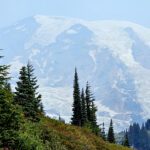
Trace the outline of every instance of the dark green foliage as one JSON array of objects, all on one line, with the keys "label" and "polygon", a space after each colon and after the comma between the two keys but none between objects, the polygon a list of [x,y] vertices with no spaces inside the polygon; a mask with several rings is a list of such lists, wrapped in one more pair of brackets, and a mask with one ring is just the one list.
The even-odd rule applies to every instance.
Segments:
[{"label": "dark green foliage", "polygon": [[91,120],[90,120],[92,124],[93,127],[97,127],[97,120],[96,115],[97,109],[94,103],[95,99],[92,99],[92,100],[91,104],[92,102],[91,107]]},{"label": "dark green foliage", "polygon": [[[8,72],[9,66],[7,65],[0,65],[0,88],[3,88],[6,84],[8,80],[9,79],[10,79],[8,76]],[[3,56],[0,56],[0,60],[2,57]]]},{"label": "dark green foliage", "polygon": [[101,133],[100,137],[101,136],[104,141],[106,141],[105,126],[103,122],[102,124]]},{"label": "dark green foliage", "polygon": [[99,128],[97,124],[97,122],[96,113],[97,109],[94,103],[95,99],[94,99],[89,86],[88,82],[87,82],[85,94],[83,88],[80,96],[80,90],[78,80],[78,76],[76,68],[75,71],[74,82],[73,99],[74,99],[73,104],[73,115],[71,119],[72,119],[72,124],[78,126],[82,126],[90,128],[93,132],[94,133],[98,135],[100,132]]},{"label": "dark green foliage", "polygon": [[100,130],[97,124],[97,120],[96,115],[97,109],[94,103],[95,99],[93,97],[92,93],[90,89],[89,83],[87,81],[86,89],[85,94],[86,92],[85,100],[86,98],[86,104],[87,114],[87,118],[88,122],[90,125],[93,132],[94,133],[98,135],[100,132]]},{"label": "dark green foliage", "polygon": [[28,63],[27,67],[24,66],[21,68],[19,80],[17,83],[17,85],[15,95],[15,102],[21,106],[22,106],[25,117],[26,117],[32,120],[33,121],[39,121],[40,118],[39,117],[40,114],[43,113],[43,107],[41,101],[41,96],[42,95],[38,94],[37,89],[38,89],[36,77],[35,78],[33,72],[34,70],[32,65]]},{"label": "dark green foliage", "polygon": [[92,116],[91,107],[91,103],[92,95],[90,89],[90,87],[87,81],[86,88],[86,92],[85,90],[86,96],[85,98],[86,100],[87,114],[87,119],[90,123],[91,122]]},{"label": "dark green foliage", "polygon": [[111,118],[109,129],[108,132],[107,140],[111,143],[115,143],[115,136],[114,135],[113,122]]},{"label": "dark green foliage", "polygon": [[18,132],[20,128],[22,121],[22,115],[20,110],[18,107],[18,106],[13,105],[13,94],[11,93],[10,86],[8,83],[8,79],[9,79],[7,71],[8,67],[8,66],[3,65],[5,66],[0,66],[0,147],[3,148],[11,148],[11,149],[15,147],[17,143]]},{"label": "dark green foliage", "polygon": [[43,106],[41,100],[42,97],[41,94],[38,93],[37,90],[39,87],[37,84],[37,80],[35,76],[34,75],[34,70],[33,66],[29,63],[27,65],[27,75],[29,82],[29,87],[28,85],[29,93],[30,97],[29,95],[30,101],[31,101],[33,102],[34,110],[36,112],[36,116],[37,115],[41,113],[44,113]]},{"label": "dark green foliage", "polygon": [[140,144],[140,127],[138,123],[135,123],[129,127],[129,131],[128,136],[130,144],[131,146],[132,144],[132,142],[134,147],[138,147]]},{"label": "dark green foliage", "polygon": [[5,89],[9,91],[11,94],[12,92],[12,91],[10,83],[6,82],[5,85]]},{"label": "dark green foliage", "polygon": [[124,139],[122,145],[126,147],[130,147],[128,136],[128,134],[126,130],[124,137]]},{"label": "dark green foliage", "polygon": [[144,124],[140,127],[141,126],[137,123],[132,123],[134,124],[130,125],[128,132],[128,136],[130,145],[137,149],[144,150],[150,150],[150,141],[149,143],[150,139],[150,120],[148,119],[145,124]]},{"label": "dark green foliage", "polygon": [[72,124],[73,125],[81,126],[81,120],[82,116],[81,109],[81,105],[80,90],[78,80],[78,76],[77,71],[75,68],[74,82],[73,89],[74,87],[73,94],[73,107],[72,112],[73,110],[73,115],[71,119],[73,121],[71,122]]},{"label": "dark green foliage", "polygon": [[130,150],[127,148],[125,148],[121,146],[109,144],[108,142],[105,142],[100,138],[91,133],[91,131],[87,129],[65,124],[59,121],[46,117],[42,117],[40,121],[41,122],[33,122],[26,120],[23,128],[19,136],[19,143],[17,147],[16,146],[16,150]]},{"label": "dark green foliage", "polygon": [[4,89],[2,90],[1,88],[0,93],[0,125],[0,137],[1,147],[14,147],[16,144],[16,139],[18,136],[18,132],[20,128],[22,120],[22,117],[21,112],[17,106],[13,105],[12,100],[13,99],[12,94],[8,91]]},{"label": "dark green foliage", "polygon": [[[33,74],[34,68],[29,64],[21,68],[19,80],[17,84],[15,95],[15,100],[14,98],[14,94],[12,93],[10,84],[8,82],[8,74],[7,72],[8,66],[0,66],[0,149],[9,150],[73,150],[71,149],[80,150],[86,149],[93,150],[98,150],[105,149],[109,150],[124,149],[123,147],[114,145],[110,145],[104,142],[98,137],[93,134],[87,129],[82,129],[74,126],[66,125],[61,121],[56,121],[44,116],[43,110],[43,106],[41,102],[41,95],[37,91],[38,88],[36,79]],[[90,99],[90,115],[91,122],[88,122],[86,115],[87,114],[86,101],[85,103],[84,90],[80,99],[80,92],[79,88],[77,72],[75,72],[74,100],[77,100],[77,106],[81,109],[73,109],[79,111],[74,115],[78,114],[75,119],[80,119],[74,122],[78,121],[78,125],[84,125],[89,124],[93,132],[96,133],[96,116],[95,114],[97,109],[94,104],[94,98]],[[84,115],[84,119],[82,118]]]},{"label": "dark green foliage", "polygon": [[15,102],[20,105],[23,106],[24,106],[23,109],[26,115],[27,115],[26,112],[27,111],[29,110],[25,110],[28,108],[25,108],[28,102],[27,100],[28,98],[27,89],[28,91],[28,86],[27,71],[25,66],[21,68],[20,73],[19,82],[18,80],[15,94]]},{"label": "dark green foliage", "polygon": [[32,122],[28,120],[26,120],[24,125],[23,128],[19,134],[18,139],[18,145],[14,148],[17,150],[66,150],[64,145],[62,144],[62,140],[60,138],[58,134],[56,134],[52,127],[50,129],[46,122]]},{"label": "dark green foliage", "polygon": [[87,110],[85,98],[84,91],[82,88],[81,99],[81,108],[82,114],[81,123],[83,127],[87,122],[88,120],[87,117]]},{"label": "dark green foliage", "polygon": [[[148,119],[145,124],[145,126],[146,130],[150,130],[150,119]],[[144,125],[143,124],[143,126],[144,126]]]}]

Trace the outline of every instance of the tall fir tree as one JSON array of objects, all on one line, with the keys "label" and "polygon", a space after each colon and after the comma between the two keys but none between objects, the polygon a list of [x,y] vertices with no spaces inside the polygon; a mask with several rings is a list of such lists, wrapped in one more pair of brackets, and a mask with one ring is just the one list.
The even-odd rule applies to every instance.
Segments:
[{"label": "tall fir tree", "polygon": [[85,98],[84,89],[82,89],[81,96],[81,114],[82,112],[81,125],[84,126],[87,122],[87,111]]},{"label": "tall fir tree", "polygon": [[95,100],[91,91],[89,83],[87,81],[86,88],[86,92],[85,90],[86,95],[85,97],[86,103],[87,117],[88,122],[90,125],[90,127],[95,134],[99,134],[100,132],[100,130],[97,124],[97,120],[96,115],[97,109],[94,103]]},{"label": "tall fir tree", "polygon": [[37,93],[37,91],[39,87],[37,84],[37,79],[34,75],[34,69],[32,65],[31,66],[30,62],[28,62],[27,67],[27,75],[29,82],[29,87],[30,91],[29,95],[32,96],[31,99],[32,102],[33,100],[34,108],[35,112],[38,113],[44,113],[43,106],[41,98],[42,98],[41,93],[40,95],[38,91]]},{"label": "tall fir tree", "polygon": [[100,134],[100,130],[98,125],[97,124],[97,117],[96,116],[97,108],[94,103],[95,99],[93,97],[92,101],[91,110],[91,122],[93,134],[94,132],[97,136],[98,135]]},{"label": "tall fir tree", "polygon": [[97,127],[97,120],[96,116],[97,108],[94,103],[95,99],[93,98],[92,97],[92,101],[91,104],[92,102],[91,107],[91,122],[93,126],[93,127]]},{"label": "tall fir tree", "polygon": [[15,103],[17,103],[17,104],[22,106],[23,108],[23,110],[25,114],[25,116],[28,116],[28,110],[29,112],[28,108],[26,108],[28,101],[28,92],[27,94],[28,88],[28,83],[29,85],[27,75],[27,70],[25,66],[23,66],[20,71],[19,81],[17,83],[17,87],[14,89],[16,89],[15,96]]},{"label": "tall fir tree", "polygon": [[19,80],[17,83],[17,85],[15,95],[15,102],[20,105],[22,106],[25,117],[32,120],[33,121],[39,121],[40,117],[40,114],[43,113],[43,107],[41,101],[41,96],[37,91],[38,88],[37,83],[36,77],[34,77],[33,70],[34,72],[33,66],[29,63],[28,62],[27,66],[24,66],[21,68]]},{"label": "tall fir tree", "polygon": [[[15,149],[16,143],[17,145],[17,140],[19,133],[20,132],[18,132],[21,126],[22,120],[22,114],[18,107],[13,104],[13,95],[10,90],[6,85],[10,85],[8,83],[9,76],[8,78],[8,70],[9,66],[5,65],[0,65],[0,148],[7,149]],[[2,58],[1,56],[0,58]]]},{"label": "tall fir tree", "polygon": [[85,94],[84,96],[84,92],[83,88],[80,96],[80,90],[78,80],[78,76],[76,68],[75,71],[74,80],[74,84],[73,89],[74,87],[73,94],[73,105],[72,112],[73,110],[73,115],[71,119],[72,121],[71,123],[74,125],[81,126],[85,126],[89,128],[93,131],[93,133],[98,134],[100,133],[99,126],[98,128],[96,114],[97,109],[94,103],[95,100],[92,95],[89,85],[87,81]]},{"label": "tall fir tree", "polygon": [[91,121],[91,117],[92,119],[91,114],[92,116],[91,109],[91,103],[92,95],[90,89],[89,83],[87,81],[86,88],[86,92],[85,90],[86,96],[85,97],[86,101],[87,113],[87,119],[90,123]]},{"label": "tall fir tree", "polygon": [[79,81],[78,77],[77,70],[75,67],[74,83],[73,88],[73,109],[72,107],[73,114],[71,119],[72,121],[71,123],[74,125],[81,126],[81,120],[82,116],[81,109],[81,105],[80,90],[79,85],[78,81],[79,83],[78,79]]},{"label": "tall fir tree", "polygon": [[115,143],[115,138],[113,126],[113,122],[111,118],[109,129],[108,132],[107,140],[111,143]]}]

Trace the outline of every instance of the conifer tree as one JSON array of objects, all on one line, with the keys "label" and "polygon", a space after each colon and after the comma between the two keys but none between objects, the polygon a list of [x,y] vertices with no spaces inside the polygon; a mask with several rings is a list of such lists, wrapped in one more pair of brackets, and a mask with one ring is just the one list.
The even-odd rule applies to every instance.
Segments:
[{"label": "conifer tree", "polygon": [[28,101],[28,92],[27,94],[28,88],[28,83],[29,85],[27,75],[27,70],[25,66],[23,66],[20,71],[19,81],[17,83],[17,87],[14,89],[16,89],[15,96],[15,102],[19,105],[23,106],[23,110],[25,114],[26,117],[27,115],[29,110],[27,109],[29,108],[26,108]]},{"label": "conifer tree", "polygon": [[87,81],[86,89],[85,94],[86,92],[86,98],[85,96],[86,101],[87,111],[87,118],[89,122],[91,122],[93,126],[96,126],[97,123],[96,114],[97,109],[94,103],[95,99],[93,97],[90,87],[89,83]]},{"label": "conifer tree", "polygon": [[150,119],[148,119],[145,124],[145,128],[148,130],[150,130]]},{"label": "conifer tree", "polygon": [[32,65],[28,63],[27,67],[25,66],[22,67],[20,73],[19,82],[18,80],[15,94],[15,99],[16,103],[22,106],[25,117],[26,117],[32,120],[33,121],[39,121],[39,117],[40,113],[43,113],[43,107],[41,101],[41,96],[37,91],[38,88],[37,83],[36,76],[35,78],[33,72],[34,70]]},{"label": "conifer tree", "polygon": [[[7,149],[11,149],[15,148],[15,147],[19,133],[18,131],[19,131],[21,125],[22,119],[22,115],[17,106],[13,105],[13,96],[9,88],[7,88],[9,76],[8,78],[8,70],[9,66],[4,65],[0,65],[0,148]],[[1,56],[0,58],[2,58]]]},{"label": "conifer tree", "polygon": [[[6,86],[6,81],[11,78],[8,77],[8,72],[9,66],[7,65],[0,65],[0,88],[4,88],[5,84]],[[0,56],[0,59],[4,57],[2,56]]]},{"label": "conifer tree", "polygon": [[92,101],[91,110],[91,122],[93,134],[94,132],[97,136],[100,132],[100,130],[98,124],[97,126],[97,122],[96,113],[97,109],[94,103],[95,99],[93,97]]},{"label": "conifer tree", "polygon": [[75,68],[74,83],[73,100],[74,100],[73,105],[73,115],[71,119],[72,119],[72,123],[73,125],[82,126],[86,126],[92,130],[95,134],[99,134],[100,132],[99,128],[97,124],[97,122],[96,113],[97,109],[94,103],[95,100],[92,95],[89,85],[87,81],[85,94],[84,96],[84,92],[83,88],[80,96],[80,90],[78,80],[78,76],[77,71]]},{"label": "conifer tree", "polygon": [[150,148],[150,138],[149,133],[150,129],[149,125],[150,127],[150,120],[148,119],[146,123],[143,123],[141,127],[140,127],[139,123],[134,123],[131,125],[130,126],[128,130],[128,137],[130,146],[134,147],[136,149],[145,150],[149,150]]},{"label": "conifer tree", "polygon": [[87,114],[87,119],[90,123],[91,121],[91,114],[92,116],[91,109],[91,101],[92,95],[90,89],[89,83],[87,81],[86,88],[86,92],[85,90],[86,96],[85,98],[86,100]]},{"label": "conifer tree", "polygon": [[29,83],[29,93],[30,91],[29,95],[32,97],[30,97],[32,102],[33,102],[35,112],[38,113],[44,113],[43,106],[42,102],[41,101],[42,96],[37,91],[39,87],[37,84],[37,80],[35,76],[34,75],[34,69],[32,65],[31,66],[30,62],[28,62],[27,67],[27,75]]},{"label": "conifer tree", "polygon": [[115,136],[114,135],[113,122],[111,118],[109,129],[108,132],[107,140],[111,143],[115,143]]},{"label": "conifer tree", "polygon": [[81,126],[81,120],[82,116],[81,109],[81,105],[80,90],[78,80],[78,78],[77,69],[75,69],[74,81],[73,90],[73,109],[72,107],[73,114],[71,119],[72,121],[71,123],[74,125]]},{"label": "conifer tree", "polygon": [[86,92],[85,90],[86,96],[85,95],[86,103],[87,117],[88,123],[89,123],[91,127],[90,128],[92,129],[93,133],[98,134],[100,133],[100,130],[97,124],[97,120],[96,115],[97,109],[94,103],[95,99],[94,100],[93,95],[91,91],[89,83],[87,81],[86,88]]},{"label": "conifer tree", "polygon": [[91,122],[93,126],[93,127],[97,127],[97,122],[96,113],[97,109],[94,103],[95,99],[93,97],[91,104],[92,102],[91,107]]},{"label": "conifer tree", "polygon": [[104,121],[102,124],[101,132],[101,136],[105,142],[106,140],[105,128]]},{"label": "conifer tree", "polygon": [[82,89],[81,96],[81,112],[82,110],[81,114],[82,112],[82,116],[81,123],[83,127],[87,122],[87,111],[85,98],[84,91],[84,89]]},{"label": "conifer tree", "polygon": [[127,130],[125,133],[124,140],[122,145],[126,147],[130,147],[128,136]]}]

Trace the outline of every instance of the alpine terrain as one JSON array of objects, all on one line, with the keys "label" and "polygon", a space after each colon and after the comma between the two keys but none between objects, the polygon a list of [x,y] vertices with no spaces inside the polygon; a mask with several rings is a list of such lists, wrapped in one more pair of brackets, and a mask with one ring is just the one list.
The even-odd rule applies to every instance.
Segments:
[{"label": "alpine terrain", "polygon": [[96,104],[98,108],[98,117],[99,123],[108,122],[113,118],[114,122],[119,128],[120,131],[124,126],[128,126],[132,122],[137,122],[141,123],[150,116],[150,45],[150,29],[144,27],[130,22],[118,21],[89,21],[60,17],[51,17],[38,15],[20,21],[13,25],[0,30],[0,45],[3,50],[4,48],[3,55],[5,56],[4,63],[11,64],[11,76],[15,86],[19,71],[23,64],[27,63],[29,61],[34,65],[36,74],[39,80],[40,90],[47,115],[58,117],[59,115],[67,121],[69,121],[72,113],[71,111],[73,98],[72,97],[72,85],[75,66],[77,68],[79,76],[79,82],[83,86],[79,88],[85,87],[87,80],[93,89],[96,100]]}]

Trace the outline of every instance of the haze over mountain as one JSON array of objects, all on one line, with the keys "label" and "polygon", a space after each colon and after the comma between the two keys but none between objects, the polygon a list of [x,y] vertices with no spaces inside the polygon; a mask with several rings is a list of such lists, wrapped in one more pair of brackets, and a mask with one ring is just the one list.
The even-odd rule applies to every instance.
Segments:
[{"label": "haze over mountain", "polygon": [[150,53],[150,29],[144,27],[130,22],[116,21],[85,21],[83,20],[60,17],[51,17],[39,15],[33,17],[27,18],[13,25],[0,30],[0,45],[4,50],[5,62],[12,65],[11,68],[11,76],[13,77],[14,85],[18,75],[19,70],[29,59],[34,65],[36,74],[39,79],[40,91],[43,96],[43,101],[47,115],[58,116],[59,114],[64,118],[69,121],[71,116],[72,96],[72,88],[74,72],[74,68],[77,67],[81,86],[85,88],[86,81],[89,81],[94,91],[97,107],[98,105],[98,118],[99,122],[107,121],[111,118],[113,118],[115,123],[121,128],[133,121],[141,122],[150,116]]}]

